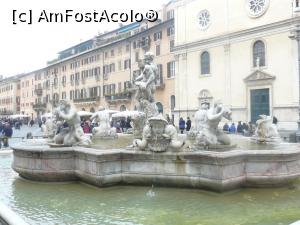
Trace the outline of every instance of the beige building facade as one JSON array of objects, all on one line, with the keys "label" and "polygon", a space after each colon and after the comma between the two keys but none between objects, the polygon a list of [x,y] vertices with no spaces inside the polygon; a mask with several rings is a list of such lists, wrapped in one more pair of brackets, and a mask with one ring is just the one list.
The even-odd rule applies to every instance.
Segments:
[{"label": "beige building facade", "polygon": [[19,75],[8,78],[2,79],[0,81],[0,117],[4,116],[21,113],[20,112],[20,75]]},{"label": "beige building facade", "polygon": [[233,1],[227,0],[222,0],[217,3],[209,0],[182,0],[175,12],[175,40],[176,76],[175,85],[176,105],[175,110],[176,118],[181,117],[192,116],[200,106],[201,102],[207,102],[211,105],[216,100],[220,100],[233,111],[233,120],[246,122],[250,121],[255,122],[260,114],[274,115],[279,119],[279,128],[292,130],[297,128],[299,97],[298,57],[297,42],[291,39],[293,32],[300,23],[299,2],[294,0]]},{"label": "beige building facade", "polygon": [[153,23],[145,21],[138,23],[129,24],[107,33],[101,34],[92,39],[86,41],[59,52],[57,59],[47,62],[48,66],[39,70],[28,73],[23,76],[19,79],[20,85],[20,112],[33,118],[52,111],[60,99],[64,99],[74,104],[78,110],[84,110],[93,112],[97,110],[99,106],[103,106],[109,109],[122,110],[134,110],[134,93],[132,90],[132,84],[134,77],[141,73],[139,70],[139,63],[143,58],[145,53],[149,51],[153,53],[155,57],[154,61],[158,66],[159,74],[155,96],[160,112],[171,115],[175,106],[174,84],[175,68],[175,61],[174,54],[170,51],[174,46],[174,10],[178,1],[172,1],[164,6],[160,13],[161,19]]}]

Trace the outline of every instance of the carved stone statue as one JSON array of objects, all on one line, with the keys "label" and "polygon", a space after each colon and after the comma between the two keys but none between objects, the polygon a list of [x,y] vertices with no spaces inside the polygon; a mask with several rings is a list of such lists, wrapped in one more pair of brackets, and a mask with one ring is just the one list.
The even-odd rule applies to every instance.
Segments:
[{"label": "carved stone statue", "polygon": [[255,133],[255,134],[251,139],[256,141],[259,142],[270,142],[279,141],[280,139],[280,137],[278,133],[277,128],[275,124],[273,124],[273,118],[272,116],[260,115],[260,119],[257,120],[256,125],[257,123],[257,127]]},{"label": "carved stone statue", "polygon": [[158,75],[158,69],[156,65],[153,61],[154,57],[153,53],[149,52],[147,52],[144,56],[144,62],[139,65],[141,71],[142,71],[140,75],[135,78],[134,83],[135,86],[137,91],[136,92],[137,110],[145,113],[147,118],[158,115],[158,111],[156,105],[154,101],[154,95],[156,87],[155,85]]},{"label": "carved stone statue", "polygon": [[55,119],[51,118],[48,118],[45,123],[41,126],[43,134],[43,137],[52,139],[55,135],[57,130],[57,126],[55,122]]},{"label": "carved stone statue", "polygon": [[195,141],[196,147],[216,148],[220,148],[223,146],[230,145],[231,142],[228,136],[218,129],[218,125],[223,117],[231,121],[231,110],[224,108],[222,104],[217,100],[212,108],[208,109],[208,107],[205,103],[201,105],[201,109],[195,113],[195,126],[192,132],[195,137]]},{"label": "carved stone statue", "polygon": [[93,138],[118,138],[115,128],[111,128],[110,123],[109,117],[109,113],[105,111],[105,108],[101,106],[99,108],[99,111],[94,113],[91,117],[91,120],[95,119],[99,126],[98,127],[94,127],[92,131],[93,135]]},{"label": "carved stone statue", "polygon": [[169,125],[167,121],[161,115],[158,116],[149,118],[147,123],[143,130],[142,140],[136,138],[133,142],[133,147],[137,147],[141,150],[149,150],[155,152],[163,152],[168,150],[166,149],[170,149],[173,151],[178,151],[184,144],[185,143],[177,139],[177,132],[176,128],[172,125]]},{"label": "carved stone statue", "polygon": [[62,120],[67,126],[63,128],[61,128],[59,133],[55,136],[53,141],[57,145],[69,146],[80,145],[87,145],[91,144],[89,137],[85,136],[83,131],[80,125],[80,118],[76,111],[67,101],[63,100],[61,100],[58,107],[55,111],[55,114],[57,118],[57,120]]},{"label": "carved stone statue", "polygon": [[146,121],[146,117],[145,113],[141,112],[139,112],[135,114],[131,117],[132,122],[133,132],[134,138],[142,138],[143,129]]}]

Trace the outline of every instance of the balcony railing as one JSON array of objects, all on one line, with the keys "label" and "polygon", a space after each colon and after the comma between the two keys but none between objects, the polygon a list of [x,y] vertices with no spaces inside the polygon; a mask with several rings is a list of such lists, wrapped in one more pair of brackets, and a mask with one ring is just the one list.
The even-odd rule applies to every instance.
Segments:
[{"label": "balcony railing", "polygon": [[37,88],[39,89],[35,89],[35,94],[38,96],[42,96],[43,92],[43,89],[41,88]]},{"label": "balcony railing", "polygon": [[121,92],[123,93],[118,93],[109,95],[105,95],[105,100],[108,102],[126,101],[130,101],[131,99],[131,93],[129,92]]},{"label": "balcony railing", "polygon": [[100,101],[100,97],[98,95],[97,97],[93,97],[83,98],[74,99],[73,102],[76,103],[91,102]]},{"label": "balcony railing", "polygon": [[45,109],[47,105],[45,104],[47,103],[35,103],[37,104],[33,104],[33,106],[32,106],[34,110],[38,110]]}]

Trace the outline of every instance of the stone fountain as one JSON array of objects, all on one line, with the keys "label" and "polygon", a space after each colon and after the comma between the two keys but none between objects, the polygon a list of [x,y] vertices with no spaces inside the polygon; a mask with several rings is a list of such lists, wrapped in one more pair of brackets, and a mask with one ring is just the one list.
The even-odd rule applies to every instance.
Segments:
[{"label": "stone fountain", "polygon": [[[130,147],[98,149],[90,146],[91,141],[86,139],[79,124],[79,118],[75,110],[67,102],[62,101],[56,112],[57,118],[68,122],[69,126],[54,137],[52,144],[34,145],[30,142],[20,144],[12,146],[14,158],[12,167],[19,175],[27,179],[38,181],[67,181],[80,180],[99,187],[121,184],[138,185],[159,185],[177,187],[200,188],[216,191],[224,191],[244,187],[270,187],[287,185],[300,178],[300,149],[297,144],[293,149],[289,145],[284,149],[255,150],[247,148],[241,149],[236,149],[228,137],[217,128],[222,118],[230,119],[232,113],[217,100],[210,110],[204,104],[195,116],[195,127],[189,136],[190,149],[185,148],[184,142],[178,139],[176,128],[168,123],[157,111],[154,98],[155,84],[157,77],[157,68],[153,61],[153,54],[146,52],[141,75],[136,78],[134,82],[136,90],[136,105],[139,112],[133,119],[136,137]],[[261,120],[262,127],[257,130],[257,135],[265,134],[265,122]],[[102,128],[93,133],[102,132]],[[114,139],[115,144],[121,139]]]}]

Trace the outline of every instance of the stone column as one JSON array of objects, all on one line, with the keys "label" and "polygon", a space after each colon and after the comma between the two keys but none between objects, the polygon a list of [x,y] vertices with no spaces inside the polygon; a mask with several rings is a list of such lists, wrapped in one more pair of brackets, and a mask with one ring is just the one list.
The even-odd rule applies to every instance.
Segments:
[{"label": "stone column", "polygon": [[299,95],[298,100],[299,102],[298,107],[298,111],[299,117],[297,122],[298,124],[298,130],[296,132],[296,141],[299,142],[300,142],[300,25],[299,25],[295,28],[296,29],[292,31],[292,35],[289,37],[293,40],[296,40],[297,44],[298,54],[297,58],[298,56],[298,83]]},{"label": "stone column", "polygon": [[228,43],[224,45],[224,52],[225,70],[225,89],[224,104],[225,105],[230,108],[232,103],[231,102],[231,59],[230,50],[231,46],[230,43]]}]

